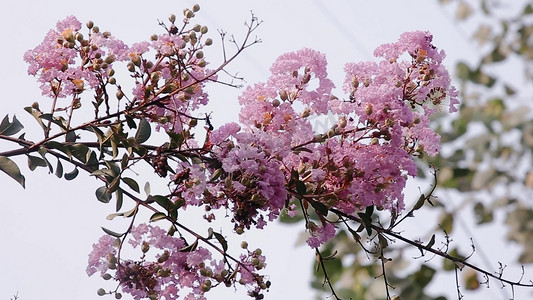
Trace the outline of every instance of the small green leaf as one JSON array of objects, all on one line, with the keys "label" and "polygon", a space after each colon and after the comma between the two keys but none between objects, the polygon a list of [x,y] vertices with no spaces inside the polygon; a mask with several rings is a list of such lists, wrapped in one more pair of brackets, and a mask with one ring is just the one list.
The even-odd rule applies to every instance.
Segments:
[{"label": "small green leaf", "polygon": [[78,168],[77,170],[77,166],[73,171],[64,174],[64,178],[69,181],[75,179],[79,173]]},{"label": "small green leaf", "polygon": [[105,233],[115,237],[119,238],[125,234],[121,234],[108,229],[103,227],[101,227],[102,229]]},{"label": "small green leaf", "polygon": [[224,252],[226,252],[228,249],[228,244],[226,240],[221,234],[214,232],[213,233],[215,237],[221,245]]},{"label": "small green leaf", "polygon": [[97,189],[95,193],[97,198],[100,202],[107,203],[109,202],[111,198],[111,194],[108,191],[107,187],[103,186]]},{"label": "small green leaf", "polygon": [[435,234],[433,234],[430,240],[426,246],[428,248],[432,248],[432,247],[435,243]]},{"label": "small green leaf", "polygon": [[421,208],[425,202],[426,196],[423,194],[422,194],[417,201],[417,202],[413,208],[413,210],[417,210]]},{"label": "small green leaf", "polygon": [[38,110],[34,109],[31,107],[25,107],[24,110],[25,110],[33,116],[37,121],[41,127],[41,128],[45,129],[46,127],[43,123],[41,118],[42,112]]},{"label": "small green leaf", "polygon": [[63,167],[60,160],[58,158],[56,169],[55,175],[59,178],[61,178],[63,175]]},{"label": "small green leaf", "polygon": [[125,118],[127,122],[127,124],[130,129],[134,129],[138,127],[137,126],[134,120],[131,116],[126,115]]},{"label": "small green leaf", "polygon": [[154,196],[153,197],[154,201],[158,204],[163,208],[168,211],[169,211],[172,206],[173,206],[173,202],[172,202],[166,197],[160,195],[156,195]]},{"label": "small green leaf", "polygon": [[452,214],[450,213],[445,213],[440,216],[439,225],[445,230],[447,234],[450,234],[452,232],[453,228],[453,223],[454,219]]},{"label": "small green leaf", "polygon": [[0,170],[4,172],[20,184],[21,184],[24,189],[25,186],[25,178],[24,178],[15,162],[14,162],[10,159],[4,156],[0,156]]},{"label": "small green leaf", "polygon": [[319,215],[326,216],[328,215],[329,210],[327,206],[320,202],[314,201],[309,201],[309,202],[311,205]]},{"label": "small green leaf", "polygon": [[133,190],[138,193],[140,192],[140,189],[138,184],[134,179],[126,177],[123,177],[122,180]]},{"label": "small green leaf", "polygon": [[123,193],[122,189],[118,188],[115,192],[116,200],[116,208],[115,208],[117,212],[122,208],[123,202]]},{"label": "small green leaf", "polygon": [[296,188],[297,193],[301,195],[305,195],[306,191],[306,188],[305,183],[299,180],[298,180],[295,182]]},{"label": "small green leaf", "polygon": [[195,241],[195,242],[191,244],[179,249],[180,252],[191,252],[195,250],[197,248],[198,244],[198,240]]},{"label": "small green leaf", "polygon": [[106,218],[106,220],[112,220],[116,217],[118,216],[122,216],[125,214],[121,213],[111,213],[113,214],[109,214]]},{"label": "small green leaf", "polygon": [[381,248],[383,249],[387,248],[389,244],[388,245],[388,241],[387,238],[382,235],[383,234],[378,234],[378,238],[379,242]]},{"label": "small green leaf", "polygon": [[10,124],[9,119],[7,115],[6,115],[0,124],[0,135],[10,136],[15,134],[18,133],[22,128],[23,130],[23,125],[17,120],[15,116],[13,116],[13,122],[11,123]]},{"label": "small green leaf", "polygon": [[142,120],[139,123],[139,127],[135,135],[135,139],[136,143],[141,144],[147,141],[151,134],[151,130],[149,122],[144,119],[140,119]]},{"label": "small green leaf", "polygon": [[31,171],[33,171],[38,167],[46,167],[47,165],[44,159],[37,157],[29,155],[28,156],[28,166]]},{"label": "small green leaf", "polygon": [[154,222],[159,220],[166,219],[166,214],[165,214],[161,212],[157,212],[153,214],[150,218],[150,222]]}]

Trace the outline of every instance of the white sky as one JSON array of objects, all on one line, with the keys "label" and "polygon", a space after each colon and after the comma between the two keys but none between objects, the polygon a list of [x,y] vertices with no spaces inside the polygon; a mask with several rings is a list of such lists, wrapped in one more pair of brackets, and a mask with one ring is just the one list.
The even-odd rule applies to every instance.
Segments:
[{"label": "white sky", "polygon": [[[382,43],[395,41],[402,32],[414,30],[430,30],[434,35],[434,44],[448,53],[447,64],[452,71],[456,59],[473,60],[478,50],[468,42],[468,37],[453,21],[453,15],[443,11],[436,1],[405,0],[343,1],[282,1],[278,0],[260,1],[96,1],[79,2],[53,0],[49,1],[3,1],[0,7],[0,31],[3,38],[0,54],[2,61],[0,88],[2,95],[0,116],[16,114],[27,128],[38,125],[22,108],[37,100],[43,105],[49,100],[41,97],[37,82],[27,75],[27,65],[21,60],[24,52],[40,43],[45,34],[59,20],[73,14],[83,23],[91,19],[103,30],[108,30],[127,43],[147,40],[151,34],[161,32],[156,20],[166,20],[170,12],[180,16],[183,9],[197,3],[202,6],[196,21],[208,25],[217,43],[216,29],[223,29],[240,37],[245,33],[243,22],[249,20],[251,11],[264,22],[256,32],[263,42],[247,50],[228,70],[245,77],[249,83],[265,80],[271,63],[282,53],[310,47],[326,53],[329,61],[329,73],[338,87],[342,84],[344,63],[370,59],[374,48]],[[17,159],[26,178],[26,190],[7,177],[0,173],[0,235],[0,299],[8,299],[18,292],[21,300],[38,299],[96,299],[96,290],[104,284],[99,277],[88,278],[85,272],[87,257],[92,245],[103,233],[99,226],[114,227],[104,216],[114,211],[114,204],[104,205],[95,200],[94,191],[100,184],[84,174],[71,183],[61,180],[41,169],[31,173],[26,167],[25,159]],[[315,254],[309,247],[294,247],[299,228],[270,224],[265,230],[244,236],[252,246],[262,247],[267,256],[268,272],[273,284],[265,299],[311,299],[314,295],[309,286],[311,263]],[[234,120],[237,114],[236,98],[240,91],[223,88],[212,94],[213,116],[216,123]],[[493,240],[496,259],[511,259],[505,251],[505,242]],[[216,298],[248,299],[244,294],[234,294],[230,291],[214,292],[207,295]],[[449,286],[439,287],[440,291],[455,290],[452,281]],[[489,299],[498,299],[502,296],[497,291],[490,294]],[[0,152],[14,146],[0,144]],[[210,57],[215,62],[221,57]],[[73,169],[64,164],[66,171]]]}]

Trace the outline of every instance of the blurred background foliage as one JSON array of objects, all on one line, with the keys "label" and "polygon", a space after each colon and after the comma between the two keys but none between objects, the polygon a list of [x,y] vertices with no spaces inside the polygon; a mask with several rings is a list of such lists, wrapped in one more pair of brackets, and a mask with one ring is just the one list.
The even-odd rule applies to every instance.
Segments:
[{"label": "blurred background foliage", "polygon": [[[504,277],[520,278],[520,264],[525,268],[524,280],[532,278],[533,248],[533,157],[533,95],[532,91],[533,69],[533,0],[509,1],[485,0],[479,1],[439,0],[443,10],[454,18],[454,24],[468,37],[479,56],[475,61],[457,61],[455,68],[455,84],[460,91],[462,104],[459,112],[451,117],[443,115],[434,118],[442,138],[442,151],[440,156],[419,161],[420,175],[427,180],[417,186],[431,186],[430,165],[437,170],[437,188],[432,199],[433,206],[425,205],[422,212],[415,215],[427,226],[421,231],[401,227],[403,235],[426,244],[433,234],[437,234],[437,241],[434,247],[455,257],[480,256],[483,268],[490,272],[502,272]],[[370,253],[377,242],[361,234],[361,244],[355,242],[350,229],[346,228],[321,249],[323,256],[335,254],[335,259],[325,261],[327,272],[336,289],[337,295],[344,299],[387,299],[380,254]],[[445,299],[458,297],[454,279],[448,284],[437,283],[435,279],[438,273],[448,273],[454,278],[455,265],[438,257],[421,256],[415,260],[416,252],[407,252],[408,246],[390,239],[389,246],[383,249],[383,256],[391,260],[384,264],[391,297],[398,294],[401,299]],[[457,278],[461,293],[477,292],[485,280],[484,276],[463,268]],[[477,245],[476,240],[491,223],[504,231],[505,241],[493,239],[488,245]],[[318,300],[331,294],[315,262],[313,287],[318,290]],[[502,288],[499,283],[491,281],[490,288],[501,290],[502,300],[511,298],[513,292]],[[515,273],[498,268],[499,260],[518,265]],[[504,249],[510,244],[519,245],[518,257],[507,255]],[[499,254],[506,257],[487,257],[485,247],[500,248]],[[462,230],[461,234],[466,235],[466,244],[452,241],[458,227]],[[416,201],[419,195],[406,194],[407,209],[411,209],[409,199]],[[375,214],[382,224],[388,225],[387,215]],[[295,219],[282,218],[286,222],[295,222]]]}]

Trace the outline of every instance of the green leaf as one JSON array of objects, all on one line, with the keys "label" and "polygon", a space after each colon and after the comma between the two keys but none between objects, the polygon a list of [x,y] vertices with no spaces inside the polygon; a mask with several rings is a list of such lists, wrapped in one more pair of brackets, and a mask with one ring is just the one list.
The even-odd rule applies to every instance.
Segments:
[{"label": "green leaf", "polygon": [[214,232],[213,233],[215,237],[221,245],[224,252],[226,252],[228,249],[228,244],[226,240],[221,234]]},{"label": "green leaf", "polygon": [[126,115],[125,118],[127,122],[127,124],[130,129],[134,129],[138,127],[137,126],[134,120],[131,116]]},{"label": "green leaf", "polygon": [[107,203],[109,202],[111,198],[111,194],[108,191],[107,187],[103,186],[99,188],[98,188],[95,193],[97,198],[100,202]]},{"label": "green leaf", "polygon": [[11,123],[10,124],[9,119],[7,115],[6,115],[0,124],[0,135],[10,136],[15,134],[18,133],[22,128],[23,130],[23,125],[17,120],[15,116],[13,116],[13,122]]},{"label": "green leaf", "polygon": [[195,241],[195,242],[180,249],[178,250],[181,252],[191,252],[195,250],[197,248],[198,244],[198,240]]},{"label": "green leaf", "polygon": [[116,211],[118,211],[122,208],[123,202],[123,193],[122,189],[118,188],[115,192],[116,200]]},{"label": "green leaf", "polygon": [[90,157],[90,153],[92,152],[86,145],[82,144],[76,144],[72,145],[69,145],[68,148],[73,156],[81,162],[85,164],[87,163]]},{"label": "green leaf", "polygon": [[443,230],[445,230],[447,234],[450,234],[453,230],[453,223],[454,219],[452,214],[450,213],[445,213],[440,216],[440,218],[439,223]]},{"label": "green leaf", "polygon": [[41,117],[42,113],[42,112],[38,110],[34,109],[31,107],[25,107],[24,110],[25,110],[33,116],[37,121],[43,130],[44,129],[47,127],[43,124]]},{"label": "green leaf", "polygon": [[149,122],[144,119],[140,119],[142,120],[139,123],[139,127],[135,135],[135,139],[136,143],[141,144],[147,141],[151,134],[151,130]]},{"label": "green leaf", "polygon": [[306,188],[305,183],[299,180],[298,180],[295,182],[296,188],[297,193],[301,195],[305,195],[306,191]]},{"label": "green leaf", "polygon": [[122,234],[115,232],[103,227],[101,227],[102,229],[105,233],[115,237],[119,238],[125,234]]},{"label": "green leaf", "polygon": [[309,201],[309,202],[311,205],[319,215],[326,216],[328,215],[329,210],[327,206],[320,202],[314,201]]},{"label": "green leaf", "polygon": [[78,169],[77,168],[76,166],[73,171],[64,174],[64,178],[69,181],[75,179],[79,173]]},{"label": "green leaf", "polygon": [[426,247],[431,248],[432,248],[432,247],[435,243],[435,234],[433,234],[430,240],[426,246]]},{"label": "green leaf", "polygon": [[60,160],[58,158],[56,169],[55,175],[59,178],[61,178],[63,175],[63,167]]},{"label": "green leaf", "polygon": [[154,201],[158,204],[163,208],[168,211],[169,211],[172,206],[173,206],[173,202],[172,202],[166,197],[160,195],[156,195],[154,196],[153,197]]},{"label": "green leaf", "polygon": [[55,149],[60,151],[65,154],[70,158],[68,159],[72,159],[72,154],[68,147],[62,143],[54,141],[49,141],[44,144],[45,149],[46,148],[51,149]]},{"label": "green leaf", "polygon": [[456,73],[455,75],[460,79],[466,81],[470,77],[471,71],[467,64],[463,62],[458,62],[460,63],[457,63],[455,71]]},{"label": "green leaf", "polygon": [[134,179],[126,177],[123,177],[122,180],[133,190],[138,193],[140,192],[140,189],[138,184]]},{"label": "green leaf", "polygon": [[4,156],[0,156],[0,170],[4,172],[11,177],[20,184],[21,184],[24,189],[25,185],[25,177],[21,174],[20,170],[16,164],[15,162],[14,162],[10,159]]},{"label": "green leaf", "polygon": [[37,157],[29,155],[28,156],[28,166],[31,171],[33,171],[38,167],[46,167],[47,165],[44,159]]},{"label": "green leaf", "polygon": [[159,212],[157,212],[153,214],[150,218],[150,222],[154,222],[160,220],[166,219],[167,215],[165,213]]},{"label": "green leaf", "polygon": [[425,202],[426,196],[423,194],[421,194],[414,207],[413,210],[417,210],[421,208]]}]

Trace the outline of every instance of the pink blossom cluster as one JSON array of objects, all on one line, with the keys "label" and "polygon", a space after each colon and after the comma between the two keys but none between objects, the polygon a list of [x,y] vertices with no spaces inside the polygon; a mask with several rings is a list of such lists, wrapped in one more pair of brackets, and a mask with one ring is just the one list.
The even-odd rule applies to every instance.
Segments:
[{"label": "pink blossom cluster", "polygon": [[88,86],[92,89],[96,89],[103,78],[108,78],[108,70],[112,70],[112,65],[115,60],[123,59],[128,48],[123,42],[114,38],[107,32],[102,33],[98,30],[93,30],[86,39],[81,32],[81,24],[74,16],[70,16],[56,24],[56,30],[50,30],[45,37],[41,44],[25,53],[24,60],[29,64],[28,73],[39,77],[43,94],[52,97],[58,97],[63,98],[70,95],[80,94]]},{"label": "pink blossom cluster", "polygon": [[[150,42],[146,41],[135,43],[130,46],[117,39],[108,32],[103,32],[91,22],[86,24],[89,29],[88,36],[83,36],[81,24],[73,15],[57,23],[56,30],[50,30],[41,44],[25,53],[24,60],[29,63],[28,74],[38,76],[43,95],[61,98],[69,96],[77,97],[86,90],[96,90],[96,98],[108,98],[106,86],[117,83],[112,77],[115,73],[113,66],[116,61],[128,62],[127,68],[136,82],[132,92],[133,98],[129,99],[128,109],[143,107],[138,110],[139,117],[144,117],[157,124],[157,127],[181,132],[191,119],[192,111],[207,103],[208,99],[204,88],[205,80],[216,80],[215,72],[205,69],[207,63],[204,58],[202,49],[213,41],[202,41],[203,35],[208,30],[202,28],[201,33],[195,33],[201,29],[168,30],[165,34],[153,35]],[[121,99],[125,95],[118,84],[117,98]],[[150,61],[149,57],[155,57]]]},{"label": "pink blossom cluster", "polygon": [[88,276],[98,272],[106,279],[113,277],[118,281],[123,292],[131,294],[134,299],[178,299],[181,295],[190,300],[197,299],[206,299],[203,295],[213,287],[220,284],[231,285],[236,282],[258,292],[263,289],[258,285],[264,285],[262,276],[256,274],[256,270],[261,270],[265,264],[265,258],[258,250],[241,255],[241,264],[234,269],[226,268],[227,262],[213,258],[209,250],[200,246],[192,247],[186,244],[184,239],[168,235],[166,231],[158,227],[145,224],[131,227],[128,243],[135,249],[139,249],[142,254],[140,258],[136,260],[120,258],[126,250],[119,239],[106,235],[93,245],[93,250],[89,255]]},{"label": "pink blossom cluster", "polygon": [[[377,62],[350,63],[346,65],[346,78],[344,89],[349,95],[348,99],[340,99],[332,95],[333,84],[327,77],[325,56],[317,51],[306,49],[281,55],[271,68],[272,75],[266,83],[260,83],[246,89],[239,99],[241,106],[240,118],[242,129],[235,124],[229,124],[213,131],[213,142],[217,145],[213,154],[223,165],[224,175],[220,178],[232,178],[242,173],[241,162],[251,154],[243,155],[242,151],[256,149],[256,154],[262,153],[263,168],[273,175],[280,171],[270,166],[279,167],[285,179],[289,212],[294,210],[294,199],[301,199],[318,202],[328,208],[336,208],[349,215],[372,205],[398,213],[404,209],[403,191],[408,176],[415,176],[417,171],[412,156],[437,154],[439,137],[429,126],[429,116],[449,100],[449,111],[455,111],[458,102],[456,90],[450,84],[450,78],[442,63],[444,52],[436,49],[431,43],[432,37],[428,32],[403,33],[398,42],[378,47],[375,53],[381,60]],[[337,122],[327,133],[314,132],[310,120],[329,111],[337,115]],[[334,236],[333,225],[325,221],[323,227],[310,230],[311,236],[307,242],[315,248]],[[266,209],[283,202],[277,197],[270,197],[259,203]],[[297,189],[298,182],[302,182],[306,190]],[[264,185],[260,188],[272,189],[273,185]],[[247,206],[257,205],[248,199]],[[228,185],[244,189],[239,185],[232,183]],[[225,193],[223,199],[233,200]]]}]

